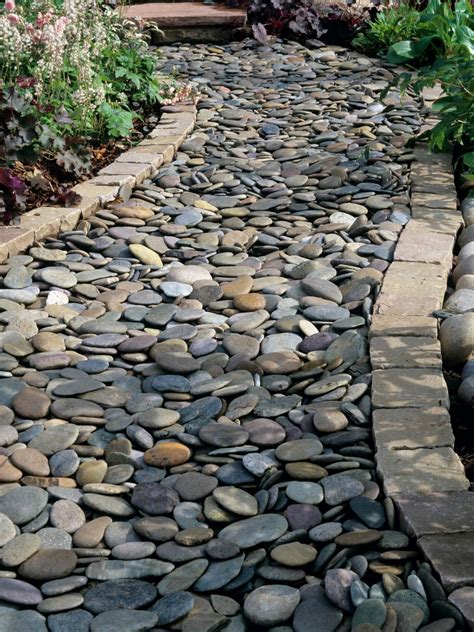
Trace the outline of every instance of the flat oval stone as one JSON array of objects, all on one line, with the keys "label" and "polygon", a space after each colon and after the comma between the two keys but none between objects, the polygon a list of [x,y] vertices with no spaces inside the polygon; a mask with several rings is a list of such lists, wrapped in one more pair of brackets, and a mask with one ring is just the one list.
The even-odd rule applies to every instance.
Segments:
[{"label": "flat oval stone", "polygon": [[102,383],[96,380],[89,378],[80,378],[78,379],[72,379],[59,385],[54,388],[53,393],[56,396],[60,396],[69,397],[98,390],[105,387]]},{"label": "flat oval stone", "polygon": [[302,592],[302,600],[296,608],[292,622],[295,632],[312,632],[314,629],[314,624],[316,620],[323,631],[328,632],[335,632],[343,618],[343,612],[332,604],[326,596],[322,587],[316,585],[312,585],[304,592]]},{"label": "flat oval stone", "polygon": [[84,610],[76,609],[68,612],[63,612],[48,616],[48,625],[51,632],[88,632],[94,615]]},{"label": "flat oval stone", "polygon": [[14,451],[10,458],[10,459],[13,464],[25,473],[37,476],[48,476],[50,473],[50,469],[48,459],[40,452],[31,448],[26,448]]},{"label": "flat oval stone", "polygon": [[28,419],[40,419],[46,416],[49,410],[51,404],[51,400],[49,396],[41,390],[36,388],[26,387],[19,393],[13,397],[11,404],[16,413],[21,417]]},{"label": "flat oval stone", "polygon": [[373,543],[378,541],[383,536],[380,532],[368,529],[353,531],[339,535],[335,539],[336,544],[344,547],[359,546]]},{"label": "flat oval stone", "polygon": [[243,428],[236,424],[229,424],[211,423],[201,428],[199,432],[199,436],[201,440],[210,445],[221,447],[228,447],[241,445],[245,444],[249,436],[248,432]]},{"label": "flat oval stone", "polygon": [[304,461],[302,462],[297,461],[295,462],[288,462],[285,466],[285,470],[290,477],[299,480],[319,480],[328,474],[327,470],[320,466],[314,463]]},{"label": "flat oval stone", "polygon": [[255,516],[258,512],[258,504],[254,497],[248,493],[236,487],[218,487],[213,492],[213,496],[220,505],[226,509],[238,515],[247,516]]},{"label": "flat oval stone", "polygon": [[114,580],[131,578],[152,577],[157,577],[168,574],[174,569],[174,565],[168,562],[152,559],[144,559],[142,560],[107,560],[91,563],[86,570],[87,577],[94,580]]},{"label": "flat oval stone", "polygon": [[351,613],[353,608],[350,596],[350,585],[359,578],[355,573],[346,569],[329,569],[326,574],[324,583],[326,595],[334,604],[346,612]]},{"label": "flat oval stone", "polygon": [[47,456],[53,455],[57,452],[65,450],[74,444],[79,434],[79,430],[74,424],[61,424],[44,429],[43,432],[35,437],[29,442],[28,447],[34,449]]},{"label": "flat oval stone", "polygon": [[159,516],[155,517],[146,517],[138,519],[133,526],[134,530],[140,535],[155,542],[165,542],[174,538],[174,536],[178,533],[179,529],[175,521],[169,518]]},{"label": "flat oval stone", "polygon": [[16,525],[22,525],[32,520],[42,512],[48,501],[48,493],[41,488],[28,486],[15,489],[0,497],[0,512],[4,514]]},{"label": "flat oval stone", "polygon": [[53,596],[64,594],[78,589],[87,584],[87,579],[83,576],[72,576],[62,579],[54,580],[42,584],[41,591],[44,595]]},{"label": "flat oval stone", "polygon": [[342,525],[337,522],[327,522],[315,527],[310,530],[308,535],[312,541],[319,542],[327,542],[333,540],[342,533],[343,529]]},{"label": "flat oval stone", "polygon": [[6,544],[3,547],[0,554],[1,563],[6,567],[13,567],[18,566],[38,551],[41,545],[41,539],[37,534],[29,533],[25,533],[16,536]]},{"label": "flat oval stone", "polygon": [[74,533],[73,540],[75,546],[89,548],[97,546],[102,540],[106,529],[112,522],[112,518],[107,516],[103,516],[91,520],[87,522]]},{"label": "flat oval stone", "polygon": [[199,472],[187,472],[179,476],[174,487],[175,489],[183,500],[199,500],[210,495],[217,486],[219,482],[214,476],[208,476]]},{"label": "flat oval stone", "polygon": [[14,524],[12,520],[4,513],[0,513],[0,546],[5,546],[9,542],[15,538],[17,532]]},{"label": "flat oval stone", "polygon": [[77,283],[77,279],[75,274],[71,272],[66,268],[61,266],[54,267],[44,268],[40,271],[41,280],[51,285],[62,288],[69,289],[74,287]]},{"label": "flat oval stone", "polygon": [[157,591],[153,584],[141,580],[133,579],[122,579],[118,580],[104,581],[89,589],[84,594],[84,607],[94,614],[105,612],[119,608],[134,609],[144,608],[156,599]]},{"label": "flat oval stone", "polygon": [[70,550],[72,547],[72,536],[61,529],[59,529],[52,527],[45,527],[40,529],[36,532],[41,540],[41,549],[46,549],[50,550],[63,549]]},{"label": "flat oval stone", "polygon": [[232,559],[216,562],[212,562],[203,574],[194,585],[193,589],[200,592],[207,592],[219,590],[225,586],[240,573],[245,556],[243,554]]},{"label": "flat oval stone", "polygon": [[305,504],[296,504],[294,505],[289,505],[285,510],[284,514],[290,525],[290,529],[295,530],[303,529],[308,530],[317,525],[321,522],[322,518],[320,510],[313,505]]},{"label": "flat oval stone", "polygon": [[164,596],[180,591],[184,591],[191,587],[202,575],[206,570],[209,564],[208,560],[204,559],[195,559],[177,568],[160,581],[158,585],[158,590],[160,594]]},{"label": "flat oval stone", "polygon": [[147,450],[144,455],[144,460],[146,464],[155,467],[172,467],[184,464],[191,458],[191,452],[189,448],[183,444],[175,441],[164,441],[157,444],[153,447]]},{"label": "flat oval stone", "polygon": [[331,506],[336,506],[346,501],[361,495],[364,490],[364,486],[360,481],[345,475],[336,474],[327,477],[321,480],[321,484],[324,489],[324,499],[327,504]]},{"label": "flat oval stone", "polygon": [[161,598],[152,606],[151,610],[157,614],[161,626],[169,625],[184,618],[193,608],[195,601],[194,595],[192,593],[185,591],[179,591]]},{"label": "flat oval stone", "polygon": [[273,548],[270,554],[271,558],[278,563],[288,567],[297,567],[304,566],[316,560],[317,550],[310,545],[304,544],[297,542],[291,542],[293,543],[283,544]]},{"label": "flat oval stone", "polygon": [[41,549],[32,556],[22,563],[18,570],[19,574],[26,578],[38,581],[45,581],[64,577],[70,574],[76,566],[77,562],[77,557],[75,553],[69,550],[63,549]]},{"label": "flat oval stone", "polygon": [[159,515],[171,513],[179,500],[178,494],[171,488],[155,483],[142,483],[135,486],[133,490],[131,501],[133,505],[149,515]]},{"label": "flat oval stone", "polygon": [[2,617],[0,619],[0,632],[10,632],[14,630],[17,632],[48,632],[43,615],[33,610],[22,610],[24,611],[12,612],[10,611],[2,613]]},{"label": "flat oval stone", "polygon": [[38,605],[38,611],[45,614],[53,613],[75,608],[81,606],[83,602],[83,598],[81,594],[77,593],[71,593],[63,595],[47,598]]},{"label": "flat oval stone", "polygon": [[286,438],[286,433],[283,427],[275,421],[264,418],[257,418],[244,424],[243,427],[249,434],[249,440],[252,444],[263,447],[268,447],[280,444]]},{"label": "flat oval stone", "polygon": [[322,453],[323,447],[321,443],[316,439],[298,439],[300,440],[288,441],[277,447],[275,454],[278,459],[285,462],[308,460]]},{"label": "flat oval stone", "polygon": [[0,577],[0,598],[9,603],[25,605],[38,605],[43,599],[41,592],[37,588],[26,582],[16,579]]},{"label": "flat oval stone", "polygon": [[112,554],[114,558],[122,560],[134,560],[146,558],[152,556],[156,550],[156,546],[151,542],[126,542],[115,546],[112,550]]},{"label": "flat oval stone", "polygon": [[282,536],[288,530],[288,522],[284,517],[278,514],[264,514],[236,522],[224,528],[217,536],[221,539],[228,540],[236,544],[243,549],[250,548],[259,544],[271,542]]},{"label": "flat oval stone", "polygon": [[74,502],[67,500],[58,500],[52,506],[50,514],[50,519],[51,523],[54,527],[62,529],[68,533],[75,533],[86,521],[86,517],[82,509]]},{"label": "flat oval stone", "polygon": [[100,494],[90,493],[86,493],[82,495],[82,500],[85,505],[100,512],[114,516],[125,517],[131,516],[135,513],[133,508],[125,499],[107,496]]},{"label": "flat oval stone", "polygon": [[266,627],[276,626],[289,620],[297,606],[300,600],[300,595],[298,589],[287,586],[276,584],[258,588],[249,593],[244,602],[244,614],[252,623]]},{"label": "flat oval stone", "polygon": [[370,528],[377,529],[383,526],[385,522],[385,511],[383,505],[371,499],[363,497],[357,497],[352,499],[349,503],[350,508],[356,515],[359,518]]},{"label": "flat oval stone", "polygon": [[177,411],[170,410],[163,408],[154,408],[138,414],[135,419],[141,425],[147,428],[157,428],[155,429],[165,428],[178,422],[180,416]]},{"label": "flat oval stone", "polygon": [[354,613],[353,620],[353,624],[356,629],[358,625],[369,624],[373,624],[371,625],[382,627],[385,622],[387,614],[386,611],[386,607],[384,603],[381,599],[368,599],[359,605],[358,605]]},{"label": "flat oval stone", "polygon": [[153,628],[156,624],[158,620],[157,614],[149,611],[126,609],[112,609],[97,615],[93,620],[90,626],[91,632],[114,632],[119,628],[132,632],[141,632]]},{"label": "flat oval stone", "polygon": [[317,505],[322,502],[324,496],[322,487],[316,483],[305,481],[293,481],[286,487],[286,495],[295,502]]}]

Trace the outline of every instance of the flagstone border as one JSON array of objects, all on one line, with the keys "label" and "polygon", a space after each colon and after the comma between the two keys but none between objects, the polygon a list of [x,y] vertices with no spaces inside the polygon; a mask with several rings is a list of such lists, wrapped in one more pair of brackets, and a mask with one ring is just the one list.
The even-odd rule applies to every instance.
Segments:
[{"label": "flagstone border", "polygon": [[95,213],[106,204],[118,198],[128,199],[134,187],[150,176],[162,165],[172,161],[179,147],[194,128],[198,109],[194,104],[178,104],[164,107],[158,124],[147,137],[136,146],[124,152],[112,163],[99,171],[96,176],[73,187],[73,190],[82,196],[80,203],[72,207],[43,206],[22,214],[18,224],[10,226],[0,226],[0,265],[10,256],[22,252],[37,242],[49,237],[56,237],[61,231],[73,230],[80,221],[87,218]]},{"label": "flagstone border", "polygon": [[[449,396],[442,369],[438,324],[432,313],[443,305],[456,237],[463,224],[462,214],[458,208],[451,156],[447,154],[431,154],[423,143],[414,148],[415,159],[411,169],[411,219],[406,225],[395,248],[394,258],[385,275],[381,289],[376,301],[369,333],[372,369],[373,433],[376,450],[377,471],[385,492],[395,503],[401,527],[417,540],[418,546],[438,574],[451,602],[463,613],[469,625],[474,627],[474,615],[470,599],[474,593],[474,496],[460,460],[454,449],[454,440],[449,412]],[[428,118],[425,125],[430,126],[436,122]]]}]

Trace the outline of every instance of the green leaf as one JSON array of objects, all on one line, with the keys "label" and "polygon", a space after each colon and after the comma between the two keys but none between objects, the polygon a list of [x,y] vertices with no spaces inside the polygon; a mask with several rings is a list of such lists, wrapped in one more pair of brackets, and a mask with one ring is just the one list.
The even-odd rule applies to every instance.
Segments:
[{"label": "green leaf", "polygon": [[413,42],[409,40],[404,40],[395,44],[391,46],[387,54],[387,60],[391,63],[403,63],[410,60],[414,58],[413,47]]},{"label": "green leaf", "polygon": [[463,163],[468,167],[474,168],[474,152],[469,152],[471,153],[467,153],[462,156]]}]

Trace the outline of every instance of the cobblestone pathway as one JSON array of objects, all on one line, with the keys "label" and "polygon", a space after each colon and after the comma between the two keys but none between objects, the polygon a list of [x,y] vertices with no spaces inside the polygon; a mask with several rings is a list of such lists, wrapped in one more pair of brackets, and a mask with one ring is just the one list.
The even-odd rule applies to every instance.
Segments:
[{"label": "cobblestone pathway", "polygon": [[0,376],[0,632],[87,632],[159,630],[250,632],[265,629],[282,632],[461,630],[459,615],[404,533],[397,530],[392,503],[384,499],[376,479],[370,432],[371,405],[367,331],[372,305],[398,235],[407,220],[410,152],[404,144],[421,125],[415,103],[390,92],[383,106],[380,97],[392,75],[358,55],[322,48],[309,51],[294,44],[265,49],[246,42],[223,48],[182,46],[164,49],[163,67],[191,77],[202,94],[196,131],[182,146],[175,161],[137,189],[130,201],[112,205],[72,231],[38,245],[0,267]]}]

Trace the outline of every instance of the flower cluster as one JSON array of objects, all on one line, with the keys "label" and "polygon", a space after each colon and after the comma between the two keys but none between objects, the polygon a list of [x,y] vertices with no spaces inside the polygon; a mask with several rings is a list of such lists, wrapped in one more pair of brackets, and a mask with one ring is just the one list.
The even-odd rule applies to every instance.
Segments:
[{"label": "flower cluster", "polygon": [[[145,60],[147,66],[142,68],[148,81],[148,75],[154,71],[154,57],[148,49],[147,41],[137,25],[125,21],[101,0],[25,0],[18,7],[13,0],[6,0],[0,14],[0,87],[29,86],[40,108],[48,108],[63,103],[74,121],[85,129],[96,128],[102,106],[110,101],[127,106],[131,100],[128,91],[133,92],[141,80],[143,86],[147,83],[133,67],[137,60]],[[116,66],[125,61],[129,67],[118,73]],[[113,79],[124,78],[119,86],[113,86]],[[153,101],[158,96],[151,93],[144,100]],[[143,100],[134,94],[134,102]],[[122,85],[127,80],[128,86]]]}]

